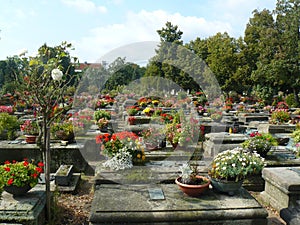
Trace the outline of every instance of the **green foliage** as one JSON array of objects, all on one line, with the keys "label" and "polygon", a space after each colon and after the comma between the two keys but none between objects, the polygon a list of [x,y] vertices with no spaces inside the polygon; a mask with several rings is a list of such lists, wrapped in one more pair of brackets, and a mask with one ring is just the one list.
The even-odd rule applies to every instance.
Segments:
[{"label": "green foliage", "polygon": [[291,107],[298,107],[299,105],[296,100],[295,97],[295,95],[291,93],[292,94],[288,94],[285,99],[286,103]]},{"label": "green foliage", "polygon": [[300,142],[300,128],[298,127],[294,132],[293,130],[292,136],[294,140],[294,142],[295,144]]},{"label": "green foliage", "polygon": [[111,119],[111,113],[109,111],[103,110],[96,110],[94,113],[94,120],[97,121],[102,118],[105,118],[109,120]]},{"label": "green foliage", "polygon": [[16,116],[8,114],[9,113],[0,113],[0,134],[4,135],[5,133],[3,132],[7,132],[7,139],[9,140],[13,140],[16,136],[17,129],[18,131],[20,127],[20,123],[18,120]]}]

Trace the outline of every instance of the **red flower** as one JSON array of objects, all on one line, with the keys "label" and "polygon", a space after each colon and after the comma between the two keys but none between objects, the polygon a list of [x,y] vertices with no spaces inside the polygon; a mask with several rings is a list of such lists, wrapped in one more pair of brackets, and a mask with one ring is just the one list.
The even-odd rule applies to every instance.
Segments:
[{"label": "red flower", "polygon": [[26,161],[24,161],[23,164],[25,167],[28,166],[29,163]]},{"label": "red flower", "polygon": [[10,161],[7,160],[3,163],[7,165],[10,164]]},{"label": "red flower", "polygon": [[10,170],[10,168],[8,167],[3,168],[5,169],[5,171],[9,172]]},{"label": "red flower", "polygon": [[12,184],[14,180],[13,178],[10,178],[7,182],[8,185],[12,185]]},{"label": "red flower", "polygon": [[35,173],[31,175],[33,176],[31,177],[37,178],[39,176],[37,175],[39,174]]},{"label": "red flower", "polygon": [[39,162],[38,165],[39,167],[43,167],[44,165],[44,163],[43,162]]},{"label": "red flower", "polygon": [[43,169],[39,167],[38,166],[35,170],[39,173],[42,173],[43,171]]}]

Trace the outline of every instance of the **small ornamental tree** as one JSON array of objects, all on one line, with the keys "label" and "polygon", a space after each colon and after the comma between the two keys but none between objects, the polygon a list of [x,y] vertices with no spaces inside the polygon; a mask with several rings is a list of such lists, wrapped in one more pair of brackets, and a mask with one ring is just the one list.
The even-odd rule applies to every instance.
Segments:
[{"label": "small ornamental tree", "polygon": [[[48,197],[50,194],[50,184],[49,180],[50,172],[50,153],[48,150],[48,157],[46,153],[49,148],[49,142],[50,142],[48,134],[51,123],[61,114],[67,110],[56,110],[61,105],[66,105],[64,101],[64,94],[70,82],[74,82],[76,80],[76,76],[70,76],[74,71],[74,67],[77,62],[77,58],[70,57],[68,50],[72,49],[72,45],[68,43],[64,42],[62,44],[53,48],[44,45],[38,49],[38,53],[35,57],[23,58],[24,69],[21,72],[21,80],[19,80],[19,90],[16,90],[22,95],[24,100],[32,106],[34,110],[34,114],[38,120],[39,135],[37,143],[41,151],[42,151],[43,159],[46,165],[45,169],[46,177],[46,190]],[[47,201],[47,208],[49,210],[50,206]]]}]

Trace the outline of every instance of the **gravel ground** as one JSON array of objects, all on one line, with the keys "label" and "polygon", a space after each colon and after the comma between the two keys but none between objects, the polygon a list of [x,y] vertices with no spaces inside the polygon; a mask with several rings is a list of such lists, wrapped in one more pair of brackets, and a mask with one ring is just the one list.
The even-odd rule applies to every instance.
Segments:
[{"label": "gravel ground", "polygon": [[[57,197],[57,204],[54,210],[55,217],[53,225],[87,225],[89,224],[88,220],[90,212],[92,199],[93,199],[93,177],[83,176],[76,193],[69,194],[65,193],[59,193]],[[269,214],[268,219],[268,225],[287,225],[280,217],[278,213],[272,207],[265,205],[260,196],[258,192],[251,192],[252,196],[254,196],[260,204],[266,208]]]}]

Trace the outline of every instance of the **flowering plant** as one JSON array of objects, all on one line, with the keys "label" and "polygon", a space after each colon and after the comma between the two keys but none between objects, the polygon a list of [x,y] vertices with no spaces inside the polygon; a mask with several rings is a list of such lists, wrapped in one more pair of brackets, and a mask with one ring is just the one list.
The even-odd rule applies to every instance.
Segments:
[{"label": "flowering plant", "polygon": [[162,122],[166,124],[171,123],[173,122],[173,118],[174,118],[172,114],[166,113],[161,113],[160,116]]},{"label": "flowering plant", "polygon": [[[109,157],[114,161],[118,161],[119,163],[121,162],[116,159],[120,159],[122,161],[127,162],[131,161],[139,162],[143,162],[145,159],[144,149],[142,145],[139,140],[139,138],[135,133],[126,131],[121,131],[123,132],[119,132],[112,134],[108,134],[108,133],[101,135],[96,136],[96,143],[98,143],[102,144],[101,147],[102,152],[103,150],[103,154]],[[123,168],[128,168],[132,167],[132,163],[131,165],[123,166]]]},{"label": "flowering plant", "polygon": [[126,110],[129,116],[133,116],[136,115],[139,111],[140,110],[139,107],[133,106],[129,106]]},{"label": "flowering plant", "polygon": [[252,175],[259,174],[264,166],[264,159],[260,155],[255,152],[248,152],[242,148],[238,147],[233,149],[224,151],[216,155],[212,161],[210,170],[208,172],[209,176],[214,179],[232,181],[239,181],[245,179],[247,176]]},{"label": "flowering plant", "polygon": [[25,133],[26,134],[33,135],[37,135],[39,132],[38,125],[36,121],[30,120],[25,120],[23,124],[21,125],[20,126],[21,131]]},{"label": "flowering plant", "polygon": [[96,122],[100,120],[98,119],[105,118],[109,120],[111,119],[111,113],[109,111],[103,110],[96,110],[94,113],[94,119]]},{"label": "flowering plant", "polygon": [[152,102],[152,105],[156,106],[161,103],[159,102],[161,101],[154,99],[156,100],[152,100],[151,104]]},{"label": "flowering plant", "polygon": [[9,186],[14,185],[18,187],[21,187],[27,184],[28,184],[32,187],[34,187],[38,182],[40,175],[43,171],[43,166],[45,165],[41,162],[40,162],[36,165],[32,163],[28,162],[28,160],[24,158],[24,161],[19,162],[15,161],[9,162],[11,161],[7,161],[4,163],[5,164],[0,166],[0,170],[2,179],[4,186]]},{"label": "flowering plant", "polygon": [[6,113],[13,114],[13,107],[11,106],[7,106],[1,105],[0,108],[0,113]]},{"label": "flowering plant", "polygon": [[74,139],[75,132],[77,132],[84,128],[77,126],[73,126],[73,124],[71,120],[64,120],[58,123],[53,123],[50,129],[51,133],[57,138],[63,140],[70,140]]},{"label": "flowering plant", "polygon": [[142,136],[145,143],[148,143],[156,145],[164,140],[165,136],[161,131],[161,130],[155,127],[150,127],[140,132],[141,137]]},{"label": "flowering plant", "polygon": [[128,118],[128,122],[131,126],[132,125],[135,123],[135,119],[136,120],[134,116],[129,116]]},{"label": "flowering plant", "polygon": [[200,114],[202,114],[206,112],[206,108],[203,107],[205,106],[199,105],[197,108],[197,112]]},{"label": "flowering plant", "polygon": [[243,147],[250,150],[252,152],[256,152],[262,156],[265,157],[271,148],[273,146],[277,146],[278,144],[277,140],[269,133],[265,133],[253,132],[250,134],[250,138],[242,143],[242,147]]},{"label": "flowering plant", "polygon": [[225,102],[224,110],[231,110],[233,107],[233,99],[231,98],[227,98]]},{"label": "flowering plant", "polygon": [[220,121],[222,118],[222,112],[215,112],[211,114],[210,117],[213,121]]},{"label": "flowering plant", "polygon": [[105,108],[109,103],[109,101],[105,99],[97,99],[95,103],[95,109],[101,108]]},{"label": "flowering plant", "polygon": [[281,123],[285,123],[289,121],[290,119],[290,114],[287,109],[276,109],[272,112],[271,116],[271,120],[270,122],[274,124]]},{"label": "flowering plant", "polygon": [[144,113],[149,116],[150,116],[154,113],[154,109],[149,107],[147,107],[143,110],[143,114]]},{"label": "flowering plant", "polygon": [[97,123],[97,124],[100,129],[103,128],[107,127],[109,122],[109,120],[105,118],[102,118],[98,120]]},{"label": "flowering plant", "polygon": [[181,123],[177,123],[173,121],[173,123],[167,124],[165,125],[164,132],[166,139],[170,142],[174,144],[178,143],[181,146],[186,146],[192,144],[195,140],[196,138],[198,142],[199,135],[199,131],[200,127],[198,124],[198,121],[192,118],[188,119],[190,120],[183,119]]}]

